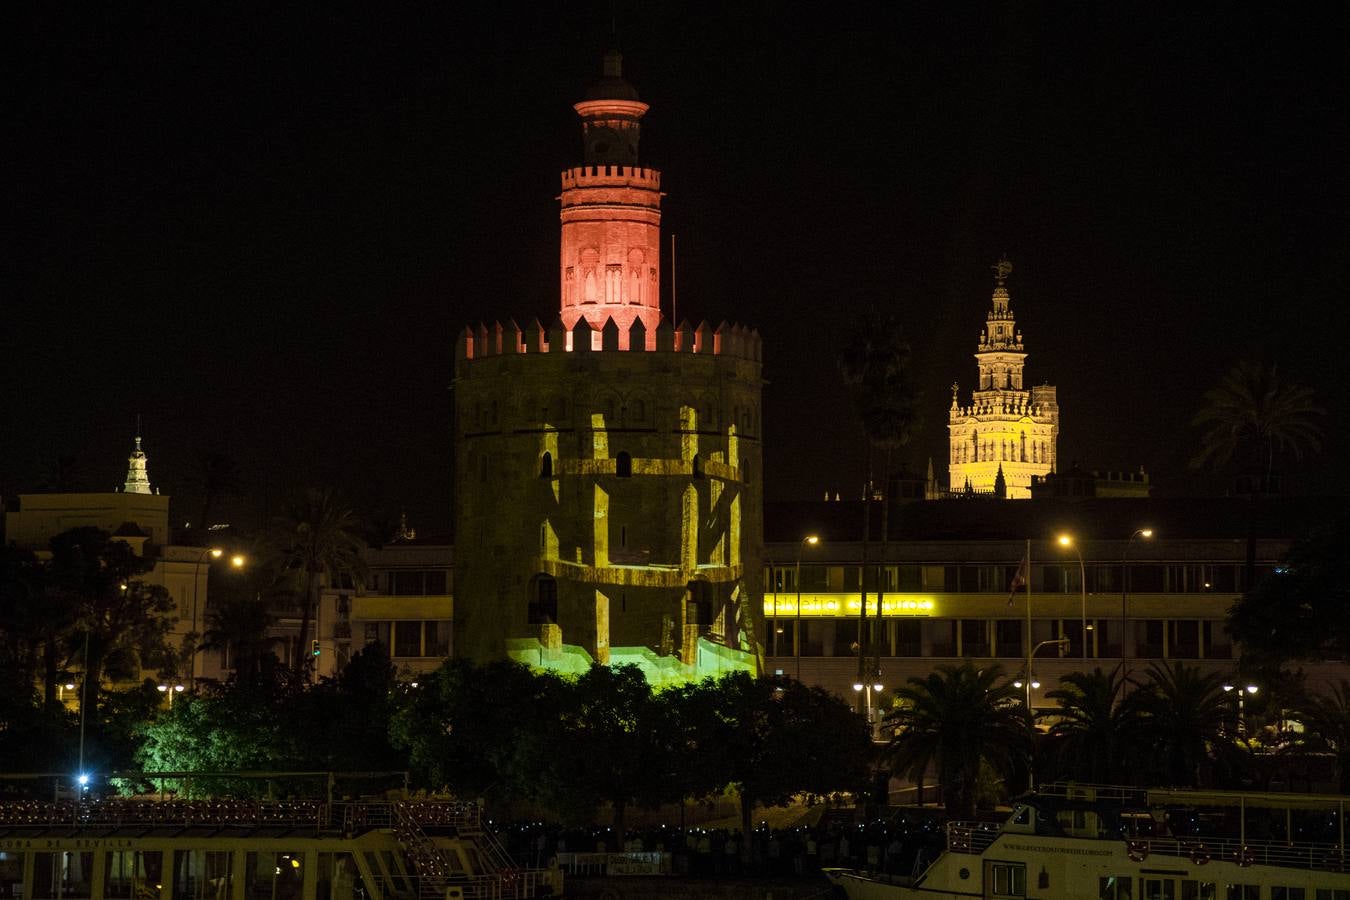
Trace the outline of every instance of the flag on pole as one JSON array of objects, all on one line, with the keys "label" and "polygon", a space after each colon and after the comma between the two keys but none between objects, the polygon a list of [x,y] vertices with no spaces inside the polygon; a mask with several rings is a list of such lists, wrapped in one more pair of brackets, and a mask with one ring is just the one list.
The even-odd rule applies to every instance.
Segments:
[{"label": "flag on pole", "polygon": [[1029,555],[1024,555],[1012,579],[1010,587],[1010,595],[1007,602],[1008,607],[1012,605],[1018,590],[1027,585],[1029,574]]}]

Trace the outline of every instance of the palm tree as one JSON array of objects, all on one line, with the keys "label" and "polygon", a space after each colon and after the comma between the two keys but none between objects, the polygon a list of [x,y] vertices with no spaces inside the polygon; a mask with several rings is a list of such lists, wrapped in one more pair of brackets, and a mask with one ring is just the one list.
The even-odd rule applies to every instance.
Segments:
[{"label": "palm tree", "polygon": [[[901,325],[894,315],[872,307],[853,320],[838,358],[839,368],[866,436],[866,487],[864,501],[862,602],[859,616],[859,680],[865,680],[870,674],[865,669],[867,642],[866,621],[866,600],[868,560],[867,547],[873,484],[873,450],[881,450],[883,463],[880,482],[882,498],[882,566],[887,561],[889,546],[889,494],[892,454],[908,444],[922,424],[919,393],[911,375],[909,364],[911,349]],[[876,586],[880,612],[883,581],[878,576]]]},{"label": "palm tree", "polygon": [[275,617],[261,596],[240,591],[227,595],[212,603],[206,611],[206,629],[197,650],[210,650],[230,654],[237,677],[241,680],[250,680],[258,674],[262,657],[280,639],[268,637],[268,630],[274,623]]},{"label": "palm tree", "polygon": [[948,816],[967,816],[973,815],[981,762],[985,762],[1006,778],[1028,749],[1029,724],[1019,691],[1008,682],[998,666],[978,670],[971,662],[957,666],[945,665],[923,678],[913,677],[895,692],[896,708],[886,716],[886,724],[896,732],[886,752],[893,772],[914,776],[934,766]]},{"label": "palm tree", "polygon": [[1319,421],[1326,412],[1313,401],[1313,390],[1303,385],[1281,381],[1276,366],[1245,360],[1240,362],[1204,395],[1205,405],[1192,419],[1192,424],[1206,429],[1201,439],[1201,448],[1192,460],[1192,467],[1197,469],[1209,465],[1219,469],[1226,466],[1235,455],[1248,457],[1241,462],[1261,479],[1262,488],[1268,484],[1273,473],[1275,454],[1289,452],[1296,459],[1321,450],[1323,434]]},{"label": "palm tree", "polygon": [[1126,779],[1127,773],[1135,770],[1130,762],[1138,735],[1139,716],[1134,694],[1126,692],[1130,682],[1122,676],[1119,665],[1108,673],[1097,667],[1091,673],[1073,672],[1060,678],[1060,687],[1047,693],[1046,697],[1057,701],[1060,708],[1046,716],[1053,719],[1047,735],[1047,749],[1060,775],[1095,783],[1117,783]]},{"label": "palm tree", "polygon": [[1335,754],[1341,793],[1350,793],[1350,682],[1343,679],[1326,694],[1309,694],[1292,712],[1293,716],[1303,723],[1306,735],[1316,744]]},{"label": "palm tree", "polygon": [[1231,701],[1222,689],[1225,678],[1222,673],[1203,673],[1200,668],[1179,663],[1155,663],[1148,669],[1148,680],[1137,693],[1138,708],[1142,719],[1140,731],[1148,735],[1158,775],[1172,785],[1199,786],[1202,767],[1207,763],[1224,763],[1233,747],[1231,732],[1227,726],[1235,713]]},{"label": "palm tree", "polygon": [[1205,404],[1193,417],[1192,424],[1204,429],[1199,450],[1190,462],[1193,470],[1209,467],[1223,470],[1236,455],[1240,458],[1239,464],[1257,481],[1248,517],[1244,590],[1251,591],[1254,582],[1256,543],[1256,502],[1271,487],[1276,453],[1288,452],[1296,459],[1321,450],[1323,438],[1320,420],[1326,412],[1314,402],[1312,389],[1296,383],[1281,382],[1275,364],[1267,366],[1250,360],[1239,361],[1204,397]]},{"label": "palm tree", "polygon": [[360,523],[355,513],[329,489],[310,489],[292,501],[273,527],[273,545],[279,556],[282,570],[300,579],[302,612],[301,623],[294,650],[293,668],[297,676],[313,663],[312,655],[304,651],[317,602],[323,576],[333,579],[344,574],[363,581],[367,570],[362,552],[364,545],[359,537]]}]

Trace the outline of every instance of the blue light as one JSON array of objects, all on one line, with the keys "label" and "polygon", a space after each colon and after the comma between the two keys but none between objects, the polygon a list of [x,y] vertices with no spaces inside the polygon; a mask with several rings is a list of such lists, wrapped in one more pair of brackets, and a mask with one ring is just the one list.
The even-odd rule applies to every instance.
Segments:
[{"label": "blue light", "polygon": [[91,777],[87,774],[82,773],[77,776],[77,780],[80,786],[85,788],[89,783]]}]

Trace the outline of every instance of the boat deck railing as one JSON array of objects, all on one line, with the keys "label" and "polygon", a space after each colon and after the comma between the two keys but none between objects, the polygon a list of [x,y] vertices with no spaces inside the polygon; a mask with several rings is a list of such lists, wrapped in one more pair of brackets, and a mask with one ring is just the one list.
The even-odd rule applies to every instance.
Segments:
[{"label": "boat deck railing", "polygon": [[482,832],[481,809],[477,803],[461,801],[345,801],[301,800],[259,801],[242,799],[182,800],[95,799],[52,801],[0,801],[0,827],[116,828],[123,826],[219,826],[312,828],[318,831],[355,831],[367,828],[390,828],[400,815],[422,826],[450,827],[469,832]]},{"label": "boat deck railing", "polygon": [[[1315,842],[1247,841],[1229,838],[1173,837],[1143,837],[1125,841],[1127,853],[1138,862],[1153,855],[1188,859],[1192,864],[1202,865],[1212,860],[1235,862],[1243,866],[1258,865],[1331,872],[1350,872],[1350,855],[1344,854],[1338,844]],[[946,825],[946,844],[948,852],[979,855],[992,845],[1001,832],[1001,826],[986,822],[954,821]]]}]

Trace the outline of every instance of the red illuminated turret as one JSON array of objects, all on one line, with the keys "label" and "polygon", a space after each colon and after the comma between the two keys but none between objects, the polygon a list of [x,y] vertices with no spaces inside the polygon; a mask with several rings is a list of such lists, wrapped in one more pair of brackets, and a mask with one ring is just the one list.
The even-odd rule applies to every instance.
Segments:
[{"label": "red illuminated turret", "polygon": [[649,349],[654,349],[656,330],[661,318],[659,299],[660,267],[660,171],[638,167],[639,121],[649,107],[638,99],[636,90],[622,78],[622,56],[611,50],[604,58],[604,77],[589,90],[587,98],[574,106],[583,123],[584,164],[563,171],[561,196],[560,315],[568,331],[584,316],[598,335],[610,318],[617,324],[622,350],[633,322],[640,319],[645,327]]}]

